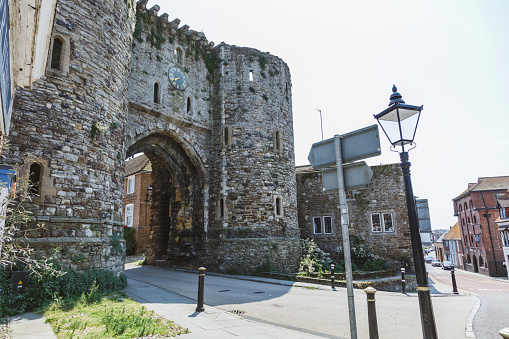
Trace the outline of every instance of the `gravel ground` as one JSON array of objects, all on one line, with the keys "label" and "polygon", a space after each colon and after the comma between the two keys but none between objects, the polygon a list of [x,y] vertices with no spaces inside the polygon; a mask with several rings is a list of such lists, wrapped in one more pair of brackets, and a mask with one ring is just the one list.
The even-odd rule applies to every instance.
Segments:
[{"label": "gravel ground", "polygon": [[10,335],[8,331],[8,321],[7,323],[8,318],[0,318],[0,337],[1,339],[10,338]]}]

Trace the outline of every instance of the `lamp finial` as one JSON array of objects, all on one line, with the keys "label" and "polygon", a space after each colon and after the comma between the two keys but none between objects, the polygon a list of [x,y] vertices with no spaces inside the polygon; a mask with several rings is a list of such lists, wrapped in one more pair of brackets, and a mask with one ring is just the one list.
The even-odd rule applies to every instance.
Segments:
[{"label": "lamp finial", "polygon": [[393,85],[392,90],[393,92],[390,97],[390,101],[389,106],[396,104],[405,104],[404,99],[403,101],[402,96],[398,91],[397,93],[397,89],[395,85]]}]

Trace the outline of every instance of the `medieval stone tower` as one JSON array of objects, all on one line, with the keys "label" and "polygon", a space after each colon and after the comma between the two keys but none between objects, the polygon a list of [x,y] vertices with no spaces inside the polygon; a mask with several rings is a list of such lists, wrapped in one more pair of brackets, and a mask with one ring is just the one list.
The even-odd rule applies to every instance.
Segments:
[{"label": "medieval stone tower", "polygon": [[46,76],[36,82],[31,90],[16,90],[8,162],[23,163],[22,172],[29,173],[36,190],[30,207],[38,223],[44,223],[45,228],[31,234],[30,241],[40,254],[47,254],[55,247],[63,248],[57,258],[76,270],[94,267],[121,271],[123,267],[122,213],[123,181],[125,158],[143,152],[152,162],[152,212],[150,220],[151,244],[147,256],[149,263],[190,267],[202,264],[213,271],[248,272],[268,264],[289,272],[297,268],[300,252],[297,216],[290,73],[286,64],[278,57],[253,49],[221,44],[217,46],[176,19],[169,23],[167,13],[158,17],[158,6],[146,9],[147,0],[133,3],[129,0],[84,1],[58,0],[51,41]]}]

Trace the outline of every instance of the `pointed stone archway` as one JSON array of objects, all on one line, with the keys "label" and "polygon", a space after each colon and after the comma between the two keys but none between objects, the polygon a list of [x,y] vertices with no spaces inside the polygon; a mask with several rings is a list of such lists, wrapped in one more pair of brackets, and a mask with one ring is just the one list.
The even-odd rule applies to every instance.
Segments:
[{"label": "pointed stone archway", "polygon": [[205,234],[206,228],[205,222],[207,194],[206,185],[206,175],[198,157],[194,154],[173,136],[165,133],[153,133],[138,140],[131,145],[127,152],[127,157],[143,152],[152,163],[152,199],[150,223],[150,246],[147,254],[147,263],[154,265],[184,267],[195,266],[204,251]]}]

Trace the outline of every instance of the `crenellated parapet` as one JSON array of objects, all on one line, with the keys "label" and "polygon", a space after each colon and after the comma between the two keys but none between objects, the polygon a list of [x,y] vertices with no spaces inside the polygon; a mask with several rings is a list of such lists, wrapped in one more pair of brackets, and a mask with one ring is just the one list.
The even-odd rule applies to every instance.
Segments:
[{"label": "crenellated parapet", "polygon": [[[155,40],[154,46],[160,49],[160,44],[168,39],[171,43],[176,39],[179,43],[191,46],[197,46],[204,49],[208,52],[214,47],[214,43],[208,41],[204,33],[193,30],[187,25],[180,26],[181,20],[177,18],[170,22],[168,13],[158,15],[161,6],[155,5],[149,9],[146,7],[148,0],[141,0],[137,2],[136,13],[137,20],[134,34],[134,38],[140,42],[147,39]],[[142,36],[142,30],[150,33],[145,37]]]}]

